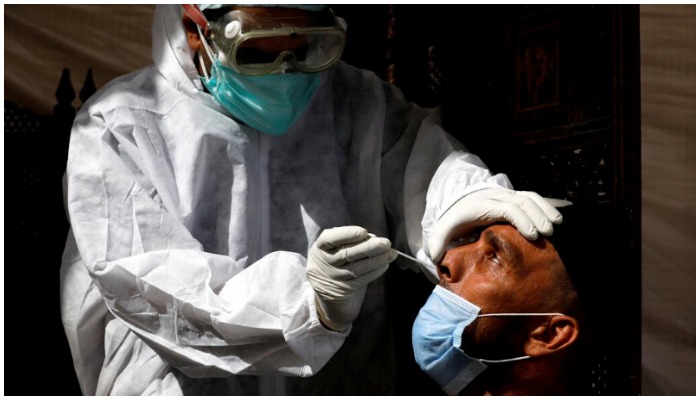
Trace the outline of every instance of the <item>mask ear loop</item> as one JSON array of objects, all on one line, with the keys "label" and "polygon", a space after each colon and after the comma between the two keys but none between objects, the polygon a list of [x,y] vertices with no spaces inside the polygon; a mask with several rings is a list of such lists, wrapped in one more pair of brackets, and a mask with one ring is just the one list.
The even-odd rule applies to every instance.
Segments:
[{"label": "mask ear loop", "polygon": [[[188,16],[196,25],[199,36],[213,65],[214,62],[213,53],[207,42],[207,39],[210,35],[210,30],[208,21],[203,13],[196,4],[183,4],[182,6]],[[201,53],[198,52],[199,61],[206,79],[209,80],[209,75],[205,67]],[[202,32],[202,28],[204,28],[204,32]]]},{"label": "mask ear loop", "polygon": [[479,359],[474,359],[476,360],[485,363],[502,363],[518,361],[528,359],[532,357],[528,355],[524,356],[514,358],[497,360]]},{"label": "mask ear loop", "polygon": [[[212,49],[208,46],[207,40],[202,31],[199,25],[197,25],[197,29],[204,48],[213,65],[215,60]],[[210,78],[204,65],[203,56],[202,58],[201,52],[198,52],[198,56],[200,61],[201,68],[204,74],[206,79],[209,80]]]},{"label": "mask ear loop", "polygon": [[503,316],[563,316],[566,314],[558,313],[492,313],[490,314],[481,314],[476,317],[479,318],[486,317]]},{"label": "mask ear loop", "polygon": [[[477,316],[477,318],[486,317],[511,316],[562,316],[565,314],[559,313],[492,313],[490,314],[482,314]],[[475,359],[481,362],[488,363],[502,363],[518,361],[528,359],[533,357],[526,355],[524,356],[506,359],[497,360],[481,359]]]}]

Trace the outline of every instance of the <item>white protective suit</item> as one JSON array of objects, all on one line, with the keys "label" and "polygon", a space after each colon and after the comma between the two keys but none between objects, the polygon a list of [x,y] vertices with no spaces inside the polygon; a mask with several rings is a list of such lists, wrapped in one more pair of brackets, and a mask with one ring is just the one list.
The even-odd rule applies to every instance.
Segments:
[{"label": "white protective suit", "polygon": [[[307,111],[284,136],[272,137],[236,123],[201,86],[182,24],[182,8],[178,5],[158,5],[154,17],[153,55],[155,64],[110,82],[81,107],[73,126],[66,175],[66,200],[71,227],[62,262],[61,277],[62,318],[83,394],[258,394],[257,375],[282,375],[313,378],[288,380],[286,393],[345,394],[361,389],[373,394],[391,394],[392,362],[382,277],[370,285],[359,318],[341,333],[325,329],[317,319],[313,291],[305,278],[306,252],[324,228],[356,224],[379,236],[390,237],[395,248],[421,255],[423,242],[421,227],[427,188],[439,164],[460,145],[439,127],[439,113],[406,102],[398,90],[371,73],[341,63],[322,73],[321,84]],[[476,157],[462,153],[465,169],[464,188],[510,184],[503,175],[492,176]]]}]

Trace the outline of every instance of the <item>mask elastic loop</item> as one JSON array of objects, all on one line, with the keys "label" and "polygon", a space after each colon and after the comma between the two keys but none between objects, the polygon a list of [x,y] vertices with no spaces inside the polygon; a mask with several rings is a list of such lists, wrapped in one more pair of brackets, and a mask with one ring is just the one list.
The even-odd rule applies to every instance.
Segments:
[{"label": "mask elastic loop", "polygon": [[[562,316],[565,314],[559,313],[492,313],[488,314],[482,314],[477,316],[477,318],[484,317],[489,317],[512,316]],[[527,355],[519,357],[498,360],[482,359],[475,359],[485,363],[502,363],[518,361],[528,359],[533,357]]]},{"label": "mask elastic loop", "polygon": [[532,358],[531,356],[527,355],[524,356],[506,359],[495,360],[483,359],[479,359],[477,358],[476,360],[486,363],[502,363],[518,361],[527,359]]},{"label": "mask elastic loop", "polygon": [[478,318],[485,317],[508,316],[563,316],[566,314],[558,313],[491,313],[489,314],[481,314],[476,317]]},{"label": "mask elastic loop", "polygon": [[[215,59],[212,49],[209,46],[207,42],[206,38],[203,37],[203,34],[199,26],[200,25],[197,25],[197,29],[201,39],[204,48],[211,62],[213,63]],[[209,74],[208,74],[204,65],[203,59],[201,55],[201,52],[198,52],[198,54],[202,68],[201,68],[203,72],[206,79],[209,80]]]}]

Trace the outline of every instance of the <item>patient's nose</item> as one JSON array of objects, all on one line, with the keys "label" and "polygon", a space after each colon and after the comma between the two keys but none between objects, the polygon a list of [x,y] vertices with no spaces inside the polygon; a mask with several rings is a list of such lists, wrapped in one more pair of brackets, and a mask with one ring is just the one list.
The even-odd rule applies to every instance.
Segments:
[{"label": "patient's nose", "polygon": [[453,283],[459,281],[463,273],[464,267],[464,257],[463,252],[458,249],[453,249],[446,252],[443,258],[437,266],[437,270],[440,280],[449,283]]},{"label": "patient's nose", "polygon": [[467,277],[467,275],[477,270],[479,267],[480,260],[484,259],[493,249],[492,245],[487,241],[481,239],[480,233],[476,233],[465,238],[465,240],[459,241],[464,244],[447,250],[442,260],[438,263],[437,268],[438,275],[441,281],[448,283],[456,283]]}]

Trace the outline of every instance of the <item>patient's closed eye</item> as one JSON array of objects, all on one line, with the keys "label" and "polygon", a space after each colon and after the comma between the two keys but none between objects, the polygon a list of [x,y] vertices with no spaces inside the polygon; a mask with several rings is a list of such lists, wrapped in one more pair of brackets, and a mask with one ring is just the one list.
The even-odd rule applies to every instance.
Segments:
[{"label": "patient's closed eye", "polygon": [[468,235],[456,238],[448,243],[445,250],[450,250],[459,247],[478,241],[482,230],[477,230]]}]

